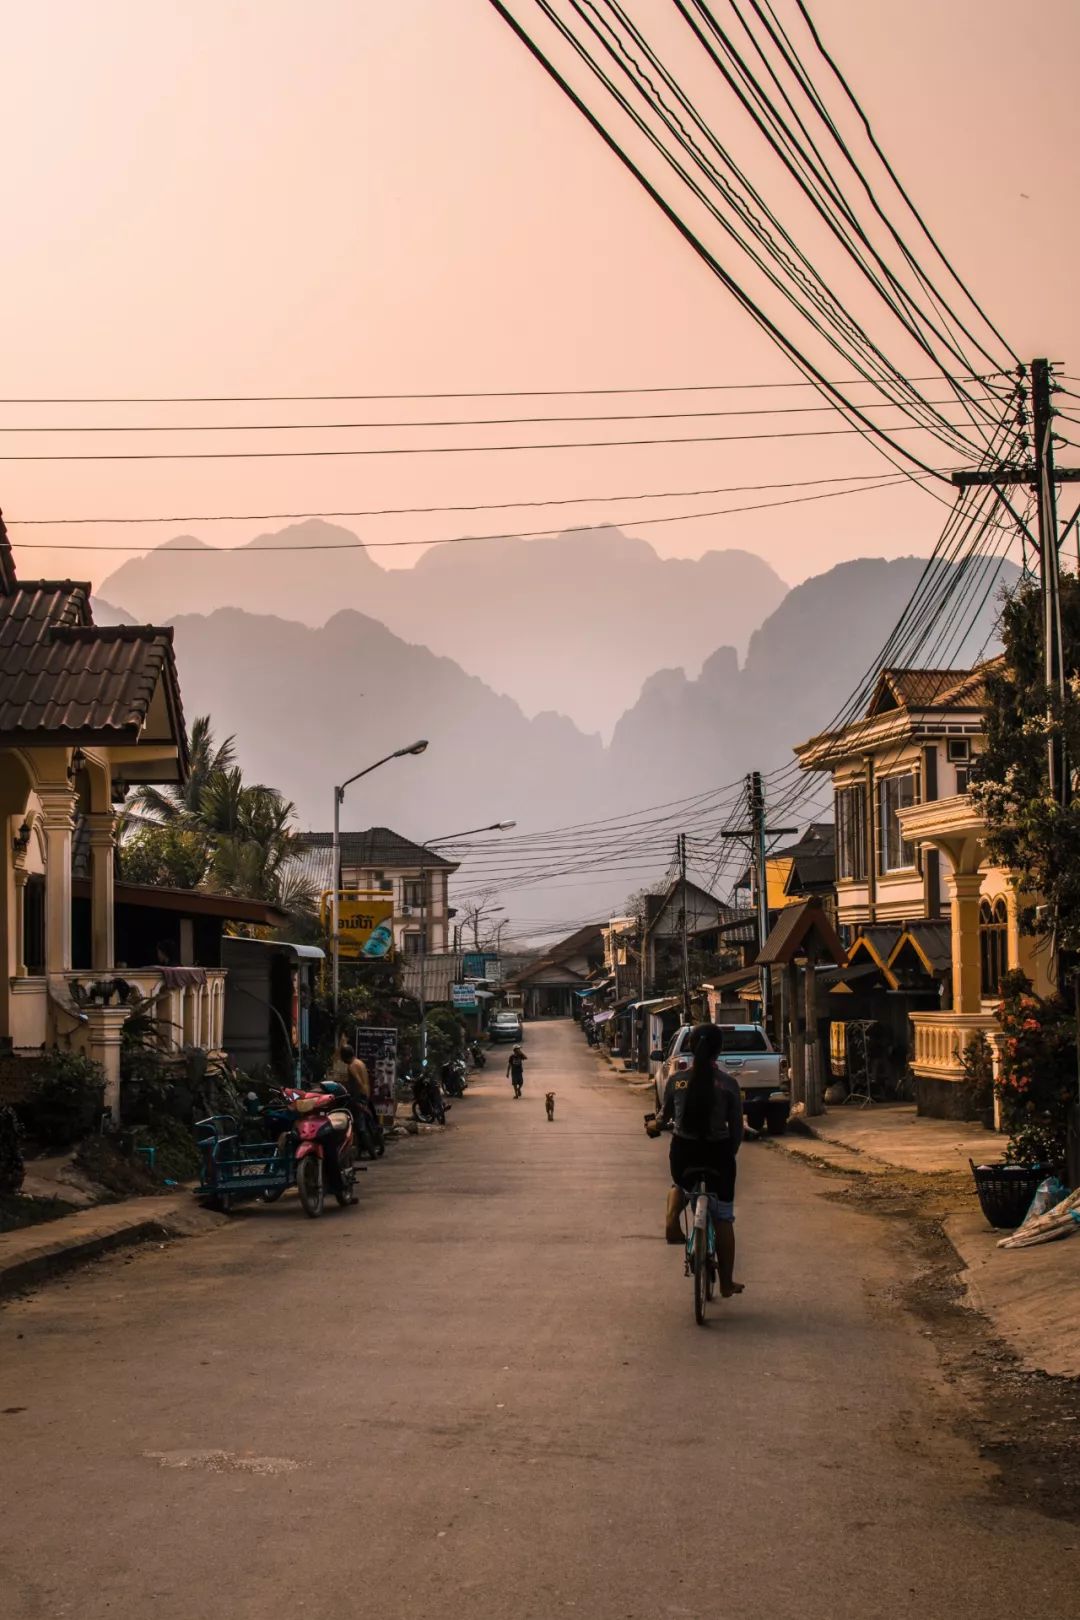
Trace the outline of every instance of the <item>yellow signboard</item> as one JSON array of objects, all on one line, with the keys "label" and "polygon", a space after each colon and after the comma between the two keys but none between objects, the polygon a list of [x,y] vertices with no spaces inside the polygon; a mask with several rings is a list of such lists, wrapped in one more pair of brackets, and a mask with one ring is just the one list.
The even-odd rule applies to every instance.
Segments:
[{"label": "yellow signboard", "polygon": [[[343,889],[338,895],[338,947],[340,956],[371,959],[385,959],[393,955],[393,901],[382,891],[371,892]],[[332,931],[332,894],[324,893],[320,910],[321,923],[328,933]]]}]

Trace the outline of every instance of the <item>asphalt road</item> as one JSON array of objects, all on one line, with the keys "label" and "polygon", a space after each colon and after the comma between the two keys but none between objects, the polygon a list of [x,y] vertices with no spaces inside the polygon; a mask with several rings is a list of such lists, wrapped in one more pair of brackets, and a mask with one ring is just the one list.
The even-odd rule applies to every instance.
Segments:
[{"label": "asphalt road", "polygon": [[[364,1179],[361,1207],[308,1222],[294,1200],[242,1212],[215,1234],[108,1260],[0,1312],[0,1608],[8,1619],[239,1620],[276,1614],[506,1620],[576,1613],[594,1620],[948,1616],[1000,1620],[1067,1612],[1080,1569],[1075,1527],[992,1500],[982,1462],[958,1435],[927,1337],[894,1299],[900,1268],[883,1223],[828,1200],[828,1182],[757,1143],[743,1147],[738,1200],[742,1295],[697,1329],[679,1254],[661,1241],[666,1147],[642,1135],[643,1101],[592,1057],[571,1025],[529,1026],[527,1092],[517,1103],[495,1065],[454,1109],[447,1132],[405,1142]],[[544,1121],[544,1090],[558,1091],[556,1122]]]}]

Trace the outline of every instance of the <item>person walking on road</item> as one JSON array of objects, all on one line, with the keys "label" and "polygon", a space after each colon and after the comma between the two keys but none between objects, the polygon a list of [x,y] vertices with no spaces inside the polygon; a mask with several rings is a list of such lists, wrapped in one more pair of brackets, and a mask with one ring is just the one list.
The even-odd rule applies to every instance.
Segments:
[{"label": "person walking on road", "polygon": [[706,1168],[714,1173],[716,1187],[714,1205],[721,1290],[723,1298],[742,1292],[742,1285],[734,1281],[735,1242],[734,1231],[734,1203],[737,1153],[743,1137],[743,1100],[736,1078],[718,1062],[723,1037],[718,1025],[699,1025],[692,1037],[693,1061],[690,1074],[673,1073],[667,1083],[658,1124],[674,1126],[669,1158],[673,1186],[668,1196],[666,1236],[669,1243],[683,1242],[679,1216],[686,1202],[687,1173]]},{"label": "person walking on road", "polygon": [[515,1045],[508,1059],[507,1074],[511,1080],[515,1099],[521,1098],[524,1076],[524,1065],[527,1059],[520,1046]]}]

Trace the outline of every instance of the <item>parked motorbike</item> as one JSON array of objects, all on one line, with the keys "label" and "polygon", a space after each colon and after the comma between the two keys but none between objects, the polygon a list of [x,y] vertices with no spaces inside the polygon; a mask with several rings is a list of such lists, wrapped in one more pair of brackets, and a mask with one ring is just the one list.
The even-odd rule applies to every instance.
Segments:
[{"label": "parked motorbike", "polygon": [[343,1208],[355,1202],[355,1179],[359,1169],[352,1113],[341,1103],[347,1094],[334,1082],[323,1082],[320,1091],[308,1093],[286,1088],[282,1094],[292,1113],[296,1164],[296,1183],[302,1207],[309,1217],[315,1218],[322,1214],[328,1187]]},{"label": "parked motorbike", "polygon": [[464,1058],[459,1056],[449,1060],[442,1065],[441,1078],[442,1088],[448,1096],[457,1098],[463,1096],[467,1085],[467,1066]]},{"label": "parked motorbike", "polygon": [[468,1051],[472,1062],[476,1068],[483,1069],[486,1065],[487,1060],[485,1050],[479,1041],[475,1040],[469,1043]]},{"label": "parked motorbike", "polygon": [[451,1105],[445,1102],[438,1082],[428,1069],[426,1063],[411,1078],[413,1118],[419,1122],[445,1124],[447,1111]]}]

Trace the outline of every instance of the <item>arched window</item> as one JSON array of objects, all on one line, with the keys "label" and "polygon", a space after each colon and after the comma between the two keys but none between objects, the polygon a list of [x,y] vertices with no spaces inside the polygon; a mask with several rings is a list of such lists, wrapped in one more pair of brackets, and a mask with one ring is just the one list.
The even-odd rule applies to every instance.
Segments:
[{"label": "arched window", "polygon": [[1001,982],[1008,966],[1008,925],[1007,908],[1004,899],[999,898],[991,902],[984,898],[980,903],[980,927],[981,992],[984,997],[995,997],[1000,994]]}]

